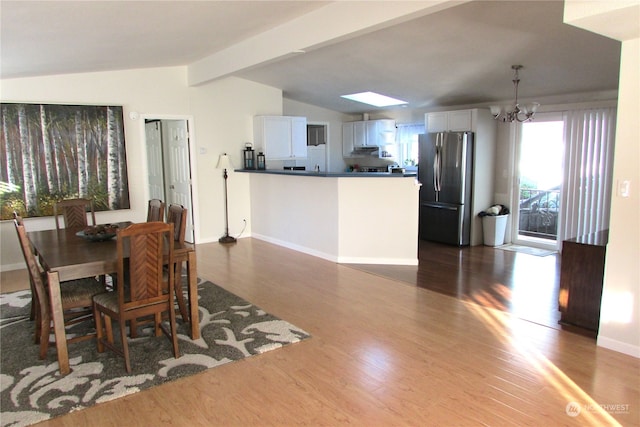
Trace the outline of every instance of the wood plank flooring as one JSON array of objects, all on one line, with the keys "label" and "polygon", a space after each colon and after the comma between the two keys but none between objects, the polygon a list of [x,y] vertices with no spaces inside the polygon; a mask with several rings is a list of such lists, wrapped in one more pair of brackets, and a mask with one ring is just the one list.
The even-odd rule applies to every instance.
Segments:
[{"label": "wood plank flooring", "polygon": [[[198,276],[212,281],[312,334],[312,338],[300,343],[209,370],[203,373],[45,422],[40,426],[248,426],[325,425],[388,426],[524,426],[567,426],[640,425],[640,360],[596,346],[592,339],[519,319],[507,312],[486,307],[412,285],[282,248],[248,237],[226,247],[217,243],[198,245]],[[580,414],[572,418],[565,411],[570,401],[578,403]],[[620,405],[616,411],[603,409],[600,405]],[[447,276],[430,280],[448,281]],[[484,273],[464,272],[462,276]]]},{"label": "wood plank flooring", "polygon": [[554,254],[543,257],[503,250],[487,246],[458,247],[419,240],[419,266],[363,265],[351,265],[355,268],[455,297],[464,301],[474,302],[484,306],[508,312],[517,317],[554,328],[563,329],[559,323],[558,298],[560,270],[560,254]]}]

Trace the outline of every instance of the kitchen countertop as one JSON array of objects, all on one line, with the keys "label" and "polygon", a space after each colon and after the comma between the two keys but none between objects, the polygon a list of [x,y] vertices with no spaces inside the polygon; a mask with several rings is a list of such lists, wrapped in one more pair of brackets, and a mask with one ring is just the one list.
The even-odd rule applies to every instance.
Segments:
[{"label": "kitchen countertop", "polygon": [[235,169],[234,172],[241,172],[257,174],[266,174],[285,175],[298,176],[321,177],[339,178],[368,177],[391,177],[395,178],[410,177],[415,177],[418,175],[414,172],[407,172],[403,174],[386,172],[339,172],[341,173],[329,172],[301,171],[295,170],[277,170],[273,169],[261,170],[255,170]]}]

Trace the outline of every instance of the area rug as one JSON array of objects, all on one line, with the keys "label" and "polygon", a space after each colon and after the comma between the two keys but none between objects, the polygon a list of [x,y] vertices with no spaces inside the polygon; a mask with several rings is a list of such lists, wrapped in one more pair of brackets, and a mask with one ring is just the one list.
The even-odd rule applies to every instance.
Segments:
[{"label": "area rug", "polygon": [[548,250],[537,248],[511,244],[507,244],[502,246],[497,246],[496,249],[498,249],[516,252],[543,257],[556,253],[558,251],[552,250]]},{"label": "area rug", "polygon": [[[250,356],[267,352],[310,337],[305,331],[266,312],[254,305],[210,282],[198,279],[198,283],[201,338],[194,341],[189,338],[189,325],[178,321],[179,347],[181,358],[173,358],[172,347],[166,336],[153,337],[152,328],[142,331],[145,335],[129,341],[132,373],[128,375],[125,370],[123,358],[109,351],[97,353],[95,339],[71,344],[68,349],[72,373],[63,377],[59,374],[55,348],[50,348],[46,360],[38,360],[38,346],[33,343],[34,323],[29,320],[30,291],[21,291],[0,295],[1,364],[0,369],[0,426],[25,426],[127,395],[170,381]],[[67,333],[81,333],[70,328]],[[75,328],[86,328],[91,326],[83,325]]]}]

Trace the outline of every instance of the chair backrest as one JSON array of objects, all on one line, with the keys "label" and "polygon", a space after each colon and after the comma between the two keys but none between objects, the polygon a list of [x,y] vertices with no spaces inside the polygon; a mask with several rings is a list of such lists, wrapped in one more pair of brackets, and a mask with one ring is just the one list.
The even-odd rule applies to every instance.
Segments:
[{"label": "chair backrest", "polygon": [[17,225],[23,225],[23,218],[16,212],[18,211],[14,211],[13,214],[14,220],[16,221]]},{"label": "chair backrest", "polygon": [[186,227],[187,213],[187,209],[181,205],[177,204],[170,204],[167,215],[167,223],[172,223],[174,226],[174,240],[184,244],[185,238]]},{"label": "chair backrest", "polygon": [[[169,297],[162,291],[167,288],[163,284],[164,265],[173,265],[174,251],[172,239],[173,233],[173,225],[162,222],[136,223],[118,231],[117,238],[118,270],[118,276],[129,282],[123,286],[118,286],[119,298],[121,312],[164,301]],[[168,284],[170,292],[173,292],[174,268],[168,268],[169,278]]]},{"label": "chair backrest", "polygon": [[56,226],[57,229],[61,229],[59,222],[59,215],[62,214],[64,221],[64,228],[73,229],[81,229],[87,227],[87,212],[91,213],[92,225],[96,225],[95,213],[92,200],[81,198],[75,199],[68,199],[60,201],[54,204],[54,214]]},{"label": "chair backrest", "polygon": [[22,219],[19,215],[14,214],[14,224],[17,232],[18,238],[28,270],[30,280],[36,292],[36,298],[38,299],[39,307],[42,313],[48,313],[49,308],[48,299],[43,277],[42,276],[30,241],[28,238]]},{"label": "chair backrest", "polygon": [[148,203],[148,207],[147,222],[160,221],[164,221],[165,207],[165,203],[159,199],[151,199]]}]

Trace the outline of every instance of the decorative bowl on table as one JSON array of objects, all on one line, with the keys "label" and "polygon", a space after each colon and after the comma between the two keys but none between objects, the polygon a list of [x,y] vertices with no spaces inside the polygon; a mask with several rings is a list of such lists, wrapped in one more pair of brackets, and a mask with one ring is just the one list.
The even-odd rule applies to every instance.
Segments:
[{"label": "decorative bowl on table", "polygon": [[76,235],[87,240],[95,242],[104,241],[111,239],[116,236],[118,225],[116,224],[103,224],[105,225],[89,226],[77,232]]}]

